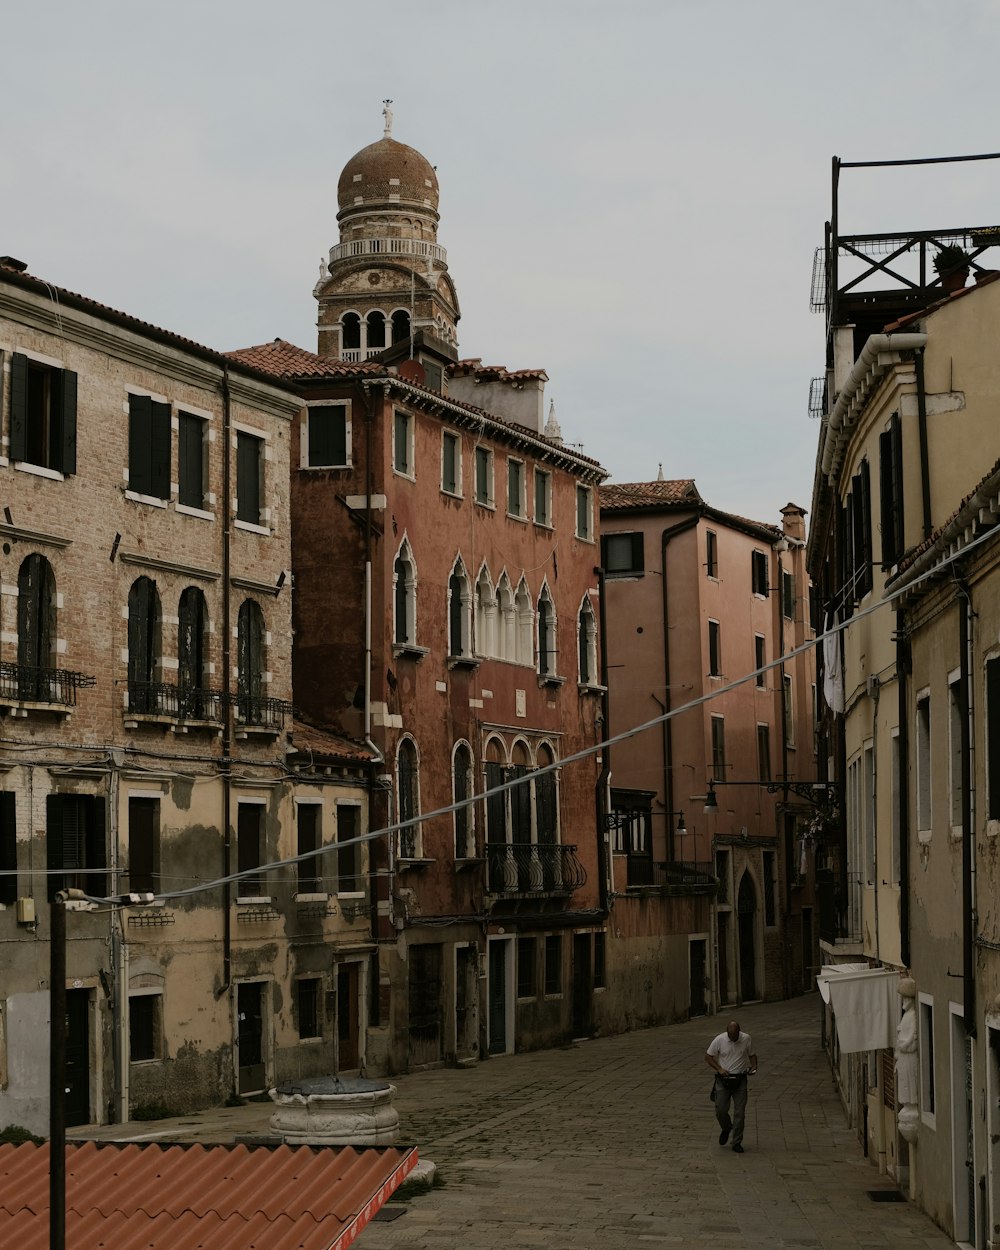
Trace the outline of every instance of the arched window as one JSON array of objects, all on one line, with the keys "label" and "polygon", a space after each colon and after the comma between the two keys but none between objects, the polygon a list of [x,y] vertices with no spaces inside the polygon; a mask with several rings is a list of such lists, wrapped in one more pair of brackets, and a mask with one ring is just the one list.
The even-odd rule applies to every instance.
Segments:
[{"label": "arched window", "polygon": [[410,338],[410,315],[408,311],[404,310],[398,310],[393,312],[391,320],[392,334],[392,343],[395,344],[406,341]]},{"label": "arched window", "polygon": [[394,564],[394,612],[393,637],[395,645],[400,647],[413,646],[416,642],[416,568],[408,541],[404,539]]},{"label": "arched window", "polygon": [[[555,770],[536,775],[534,782],[536,837],[542,880],[542,888],[547,891],[554,889],[561,881],[561,862],[558,851],[554,849],[559,841],[558,832],[559,821],[557,784]],[[539,770],[555,762],[554,754],[547,744],[540,744],[536,752],[536,765]]]},{"label": "arched window", "polygon": [[475,612],[476,646],[479,655],[487,657],[495,655],[496,651],[495,637],[496,609],[494,592],[487,567],[483,566],[478,577],[476,588]]},{"label": "arched window", "polygon": [[463,562],[460,557],[453,567],[448,587],[449,657],[467,657],[471,655],[471,592],[468,579]]},{"label": "arched window", "polygon": [[342,350],[359,351],[361,344],[361,324],[359,315],[355,313],[345,313],[342,318]]},{"label": "arched window", "polygon": [[[516,882],[516,872],[513,867],[513,858],[508,845],[507,793],[503,791],[497,793],[489,793],[485,801],[486,809],[487,873],[489,890],[493,893],[499,893],[509,888],[509,880]],[[506,756],[501,742],[496,738],[490,738],[486,746],[486,756],[484,765],[486,790],[491,791],[504,783]]]},{"label": "arched window", "polygon": [[159,597],[155,582],[147,577],[140,577],[133,584],[129,592],[128,605],[128,695],[130,711],[142,714],[157,713],[161,708],[161,690],[158,684],[161,659],[161,613]]},{"label": "arched window", "polygon": [[386,318],[382,312],[376,310],[368,313],[366,321],[367,335],[367,348],[370,355],[372,351],[382,351],[386,345]]},{"label": "arched window", "polygon": [[554,676],[556,672],[556,621],[554,608],[549,590],[546,584],[539,595],[537,625],[538,651],[538,672],[543,677]]},{"label": "arched window", "polygon": [[[398,819],[401,823],[412,819],[419,814],[418,763],[416,747],[412,739],[403,739],[399,744],[397,756],[397,773]],[[421,841],[419,825],[411,825],[399,831],[399,854],[401,858],[408,859],[419,858]]]},{"label": "arched window", "polygon": [[18,698],[31,701],[48,701],[52,696],[49,680],[43,671],[55,667],[55,620],[56,598],[54,576],[49,562],[40,554],[31,554],[21,563],[18,576],[18,632],[17,636]]},{"label": "arched window", "polygon": [[596,639],[596,620],[588,597],[584,601],[581,607],[578,619],[579,681],[581,685],[598,685]]},{"label": "arched window", "polygon": [[203,592],[198,587],[187,587],[180,597],[178,613],[178,713],[183,717],[203,718],[208,710],[206,703],[206,652],[207,610]]},{"label": "arched window", "polygon": [[513,661],[516,657],[516,627],[514,598],[508,577],[505,572],[501,577],[497,589],[496,601],[497,619],[497,641],[496,654],[499,659]]},{"label": "arched window", "polygon": [[266,713],[266,702],[264,694],[265,648],[265,627],[262,609],[255,600],[245,600],[239,609],[237,629],[237,691],[239,718],[247,724],[258,724],[264,721]]},{"label": "arched window", "polygon": [[515,599],[516,630],[515,649],[517,662],[521,664],[531,666],[533,662],[533,614],[530,597],[524,578],[519,583]]},{"label": "arched window", "polygon": [[[472,752],[467,743],[461,742],[455,746],[453,761],[453,801],[457,804],[472,797],[474,770]],[[474,804],[469,803],[464,806],[455,808],[454,817],[455,851],[456,859],[474,858],[476,852],[475,837]]]}]

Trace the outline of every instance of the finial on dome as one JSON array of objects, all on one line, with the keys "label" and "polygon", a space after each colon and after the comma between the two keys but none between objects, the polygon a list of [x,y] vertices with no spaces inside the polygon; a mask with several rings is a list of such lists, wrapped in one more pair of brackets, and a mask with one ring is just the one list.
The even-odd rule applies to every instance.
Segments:
[{"label": "finial on dome", "polygon": [[665,481],[663,471],[662,462],[659,463],[659,468],[657,480],[660,481]]},{"label": "finial on dome", "polygon": [[554,442],[561,444],[562,440],[561,428],[556,418],[554,400],[550,400],[550,406],[548,418],[543,431],[545,437]]},{"label": "finial on dome", "polygon": [[391,107],[393,100],[388,98],[383,100],[383,115],[385,120],[384,125],[384,138],[390,138],[391,134],[393,119],[393,112]]}]

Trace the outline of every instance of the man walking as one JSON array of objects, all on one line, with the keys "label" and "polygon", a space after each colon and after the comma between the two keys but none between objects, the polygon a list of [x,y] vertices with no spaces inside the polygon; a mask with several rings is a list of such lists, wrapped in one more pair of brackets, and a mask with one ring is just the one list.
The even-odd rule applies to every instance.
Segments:
[{"label": "man walking", "polygon": [[[739,1021],[731,1020],[724,1033],[719,1034],[711,1043],[705,1056],[706,1062],[716,1073],[713,1094],[716,1117],[720,1126],[719,1145],[725,1145],[732,1134],[734,1153],[744,1153],[742,1142],[748,1093],[747,1078],[757,1071],[757,1056],[752,1050],[751,1037],[740,1030]],[[730,1119],[730,1102],[734,1113]]]}]

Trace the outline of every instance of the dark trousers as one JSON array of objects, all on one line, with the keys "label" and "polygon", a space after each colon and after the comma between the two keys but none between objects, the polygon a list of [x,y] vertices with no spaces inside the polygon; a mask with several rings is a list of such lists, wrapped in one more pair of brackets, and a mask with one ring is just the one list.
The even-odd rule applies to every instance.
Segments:
[{"label": "dark trousers", "polygon": [[[742,1142],[748,1094],[748,1082],[745,1074],[740,1076],[734,1087],[728,1087],[721,1077],[717,1076],[715,1080],[714,1094],[715,1114],[721,1129],[732,1132],[732,1144],[736,1145]],[[730,1104],[732,1104],[732,1119],[730,1115]]]}]

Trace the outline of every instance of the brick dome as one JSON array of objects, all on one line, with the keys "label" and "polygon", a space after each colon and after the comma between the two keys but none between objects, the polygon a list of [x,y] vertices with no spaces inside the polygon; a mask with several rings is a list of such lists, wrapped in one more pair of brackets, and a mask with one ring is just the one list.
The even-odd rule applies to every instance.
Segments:
[{"label": "brick dome", "polygon": [[338,182],[338,204],[341,215],[346,212],[397,200],[402,204],[417,205],[436,214],[439,200],[438,180],[434,170],[425,157],[414,149],[391,138],[385,137],[357,152],[345,165]]}]

